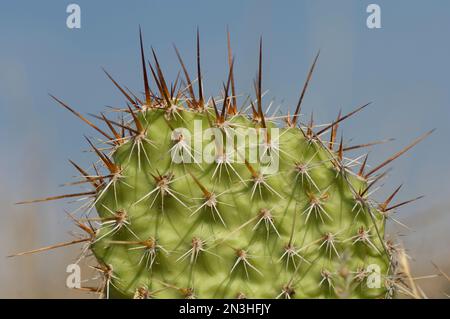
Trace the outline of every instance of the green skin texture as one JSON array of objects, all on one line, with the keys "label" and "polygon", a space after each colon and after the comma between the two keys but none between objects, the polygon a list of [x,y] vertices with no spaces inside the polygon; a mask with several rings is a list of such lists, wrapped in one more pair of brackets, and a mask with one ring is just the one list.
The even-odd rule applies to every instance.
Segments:
[{"label": "green skin texture", "polygon": [[[265,298],[286,297],[282,292],[288,284],[295,292],[290,298],[380,298],[385,296],[386,290],[381,279],[381,288],[368,288],[365,279],[361,282],[355,279],[356,269],[373,264],[379,265],[382,278],[389,273],[389,257],[385,252],[379,236],[384,237],[385,218],[372,207],[372,217],[365,208],[356,216],[360,206],[352,210],[356,202],[352,188],[357,191],[364,190],[367,184],[362,178],[346,173],[345,178],[330,162],[331,153],[319,143],[309,141],[298,128],[282,128],[279,135],[280,155],[278,173],[266,176],[266,181],[282,198],[263,187],[252,196],[252,175],[244,163],[232,163],[233,167],[246,182],[246,186],[229,168],[230,176],[223,168],[221,176],[212,177],[216,164],[200,163],[176,164],[171,161],[170,150],[174,143],[171,139],[172,128],[183,127],[193,132],[193,120],[201,120],[205,129],[210,126],[206,114],[183,109],[169,119],[164,118],[164,110],[150,109],[136,114],[142,125],[147,127],[146,136],[155,146],[143,142],[150,164],[141,151],[139,168],[137,146],[131,151],[134,142],[133,138],[117,148],[112,155],[113,161],[122,167],[122,177],[105,191],[99,189],[96,207],[100,218],[111,218],[111,211],[126,210],[130,228],[122,227],[119,231],[106,235],[113,226],[101,227],[91,248],[100,264],[110,265],[113,271],[109,295],[114,298],[132,298],[139,288],[146,287],[157,298],[186,298],[183,288],[190,288],[196,298],[236,298],[240,293],[249,298]],[[156,187],[153,175],[175,174],[170,187],[189,209],[169,195],[164,196],[163,210],[160,193],[155,200],[156,193],[135,204]],[[153,237],[164,250],[158,248],[151,268],[146,265],[146,260],[141,260],[145,249],[135,249],[143,245],[118,243],[124,241],[137,242],[135,235],[142,241]],[[217,207],[226,225],[206,206],[195,214],[190,216],[204,201],[204,194],[190,174],[196,177],[209,191],[219,194]],[[332,220],[322,213],[323,221],[313,210],[307,222],[304,212],[310,205],[310,192],[318,196],[327,194],[322,206]],[[195,262],[191,262],[191,258],[178,259],[192,247],[193,236],[205,240],[204,251],[200,251]],[[306,179],[302,179],[294,169],[295,162],[308,163],[315,168],[308,171],[321,193]],[[294,255],[295,267],[292,259],[281,258],[292,234],[293,245],[307,262]],[[260,127],[245,115],[239,115],[231,118],[230,123],[245,127]],[[263,220],[255,227],[260,218],[258,214],[262,208],[270,210],[277,233],[270,224],[268,228]],[[370,241],[377,249],[364,242],[354,242],[361,226],[370,231]],[[334,244],[340,256],[323,244],[323,236],[329,232],[337,235]],[[240,248],[248,253],[246,261],[252,265],[244,267],[243,259],[231,270],[238,259],[237,252]],[[332,273],[330,281],[322,281],[322,269]],[[214,122],[214,111],[207,109],[210,120]],[[258,163],[251,163],[252,167],[258,172]],[[212,140],[203,140],[204,148]]]}]

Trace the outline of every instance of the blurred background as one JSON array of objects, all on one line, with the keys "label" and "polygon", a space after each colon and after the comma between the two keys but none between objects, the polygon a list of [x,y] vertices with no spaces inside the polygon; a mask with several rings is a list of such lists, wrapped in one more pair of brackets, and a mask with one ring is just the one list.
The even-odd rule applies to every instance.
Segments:
[{"label": "blurred background", "polygon": [[[372,106],[343,125],[347,145],[394,137],[394,142],[373,148],[369,157],[372,165],[379,163],[429,129],[438,128],[433,135],[393,164],[394,169],[375,198],[382,200],[400,184],[405,183],[397,200],[405,200],[424,194],[423,199],[400,210],[396,217],[413,230],[409,230],[390,223],[388,229],[389,236],[402,243],[409,252],[414,276],[426,276],[438,273],[433,263],[450,274],[450,147],[450,92],[449,87],[450,57],[450,2],[446,0],[420,1],[349,0],[345,1],[306,0],[302,1],[235,0],[221,1],[98,1],[74,0],[81,8],[81,29],[66,28],[68,1],[27,1],[15,0],[0,4],[0,276],[0,297],[7,298],[83,298],[92,296],[65,288],[66,266],[78,258],[79,246],[34,255],[7,259],[9,254],[71,239],[72,226],[64,211],[74,206],[63,201],[24,206],[13,205],[17,201],[80,190],[61,186],[76,174],[67,159],[88,166],[92,159],[82,135],[94,135],[90,129],[50,99],[48,93],[54,94],[82,113],[97,113],[109,105],[121,105],[124,100],[101,71],[102,65],[124,84],[138,92],[142,91],[138,41],[138,25],[142,26],[147,55],[151,45],[155,48],[167,77],[173,80],[180,69],[171,43],[176,43],[190,71],[194,71],[196,26],[200,28],[203,71],[206,95],[217,95],[227,72],[226,29],[228,24],[234,53],[237,92],[252,93],[252,80],[256,73],[259,35],[264,37],[264,88],[269,90],[268,95],[285,110],[294,107],[309,67],[317,51],[321,49],[321,56],[304,103],[304,113],[314,112],[315,118],[323,123],[332,121],[341,107],[344,113],[366,102],[374,101]],[[441,276],[417,281],[429,297],[440,298],[450,294],[450,284]],[[366,8],[372,2],[381,7],[381,29],[368,29]],[[83,268],[83,277],[88,276]]]}]

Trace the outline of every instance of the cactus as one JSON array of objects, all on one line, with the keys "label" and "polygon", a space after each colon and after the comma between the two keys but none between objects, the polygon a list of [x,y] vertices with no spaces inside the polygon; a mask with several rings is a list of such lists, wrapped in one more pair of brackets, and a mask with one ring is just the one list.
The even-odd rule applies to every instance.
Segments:
[{"label": "cactus", "polygon": [[[117,120],[102,114],[93,116],[107,129],[102,129],[59,99],[51,96],[59,103],[101,134],[101,146],[87,138],[88,143],[99,159],[89,171],[71,162],[82,178],[78,183],[86,183],[93,187],[90,191],[45,198],[49,200],[73,197],[87,198],[81,216],[69,215],[86,236],[80,239],[24,253],[29,253],[72,244],[85,243],[83,255],[90,249],[98,262],[95,268],[103,277],[101,288],[85,288],[95,291],[102,291],[105,297],[150,298],[367,298],[392,297],[398,282],[395,258],[396,246],[385,237],[385,223],[394,210],[410,201],[392,205],[399,187],[382,203],[376,202],[368,196],[385,174],[382,169],[426,137],[427,133],[384,162],[369,169],[367,155],[350,160],[345,154],[380,142],[345,147],[342,136],[337,142],[339,124],[370,104],[364,105],[324,126],[316,126],[312,117],[307,124],[300,122],[302,103],[319,55],[315,57],[292,115],[271,115],[263,100],[262,67],[262,39],[259,48],[259,67],[255,84],[256,97],[238,106],[233,70],[233,61],[228,34],[228,74],[220,97],[206,99],[203,94],[200,61],[199,35],[197,31],[197,80],[192,81],[179,52],[175,49],[184,77],[183,82],[177,79],[169,88],[154,50],[153,62],[147,65],[140,32],[140,54],[145,94],[141,98],[122,86],[108,73],[104,71],[127,100]],[[150,88],[148,68],[153,78],[155,86]]]}]

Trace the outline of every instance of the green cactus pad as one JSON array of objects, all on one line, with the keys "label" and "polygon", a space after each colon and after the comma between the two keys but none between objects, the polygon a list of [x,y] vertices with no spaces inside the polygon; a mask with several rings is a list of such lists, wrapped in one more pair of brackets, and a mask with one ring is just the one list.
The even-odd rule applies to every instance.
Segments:
[{"label": "green cactus pad", "polygon": [[[365,190],[367,184],[364,179],[337,169],[333,161],[338,161],[338,155],[323,146],[319,141],[304,135],[299,128],[282,128],[278,140],[271,143],[279,146],[279,171],[265,175],[259,172],[259,163],[235,162],[227,165],[219,163],[172,163],[171,150],[181,141],[172,139],[173,128],[185,128],[193,133],[195,121],[209,127],[207,118],[216,123],[212,108],[206,108],[202,113],[184,109],[169,117],[164,110],[151,109],[136,113],[136,120],[146,127],[145,137],[140,139],[132,138],[114,151],[113,163],[121,168],[120,175],[114,183],[98,190],[96,207],[100,217],[107,220],[100,229],[92,248],[97,259],[112,270],[114,289],[120,296],[133,297],[139,290],[157,291],[155,297],[175,298],[189,295],[201,298],[234,298],[241,295],[250,298],[274,298],[278,296],[301,298],[324,297],[381,297],[385,292],[384,288],[370,288],[355,277],[370,264],[377,264],[381,273],[387,274],[389,259],[377,234],[384,234],[384,218],[376,211],[370,210],[354,195]],[[242,114],[229,119],[227,131],[242,127],[257,128],[262,125]],[[186,142],[186,153],[194,155],[192,143]],[[211,138],[200,141],[205,148],[211,142]],[[247,145],[247,149],[235,150],[244,155],[252,145]]]}]

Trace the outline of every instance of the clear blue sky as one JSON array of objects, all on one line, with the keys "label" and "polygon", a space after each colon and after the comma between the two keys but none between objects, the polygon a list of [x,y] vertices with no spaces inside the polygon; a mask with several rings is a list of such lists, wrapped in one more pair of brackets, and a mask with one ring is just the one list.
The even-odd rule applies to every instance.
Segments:
[{"label": "clear blue sky", "polygon": [[[432,128],[438,129],[433,136],[396,163],[385,192],[390,191],[401,182],[406,184],[401,196],[404,200],[424,193],[427,197],[409,210],[407,214],[420,212],[429,207],[447,202],[450,191],[450,150],[448,146],[450,134],[450,94],[449,85],[450,63],[450,4],[449,0],[415,1],[350,0],[344,1],[311,0],[307,1],[201,1],[21,1],[1,1],[0,8],[0,131],[0,189],[6,196],[6,205],[25,197],[54,193],[55,186],[67,181],[74,173],[67,162],[68,157],[86,165],[91,157],[80,151],[87,148],[81,135],[94,133],[67,112],[57,107],[47,94],[52,92],[81,112],[99,112],[106,105],[118,105],[124,101],[101,71],[103,65],[122,83],[137,91],[142,90],[138,53],[138,25],[142,25],[147,53],[151,44],[158,53],[164,69],[173,80],[179,67],[171,45],[175,42],[193,71],[195,31],[197,24],[200,28],[204,75],[207,95],[216,95],[226,75],[226,25],[230,29],[236,61],[237,89],[244,94],[252,92],[252,78],[256,75],[258,39],[261,34],[264,39],[264,88],[269,90],[268,96],[273,97],[286,108],[294,105],[308,68],[317,50],[321,49],[321,57],[304,105],[306,113],[313,111],[318,120],[326,122],[334,118],[341,107],[345,113],[363,102],[374,101],[373,106],[344,125],[344,137],[357,143],[395,136],[395,142],[372,150],[371,163],[376,164],[422,133]],[[72,31],[66,27],[66,6],[72,2],[81,5],[82,29]],[[366,26],[366,8],[370,2],[381,5],[382,30],[369,30]],[[65,205],[45,206],[53,215]]]}]

